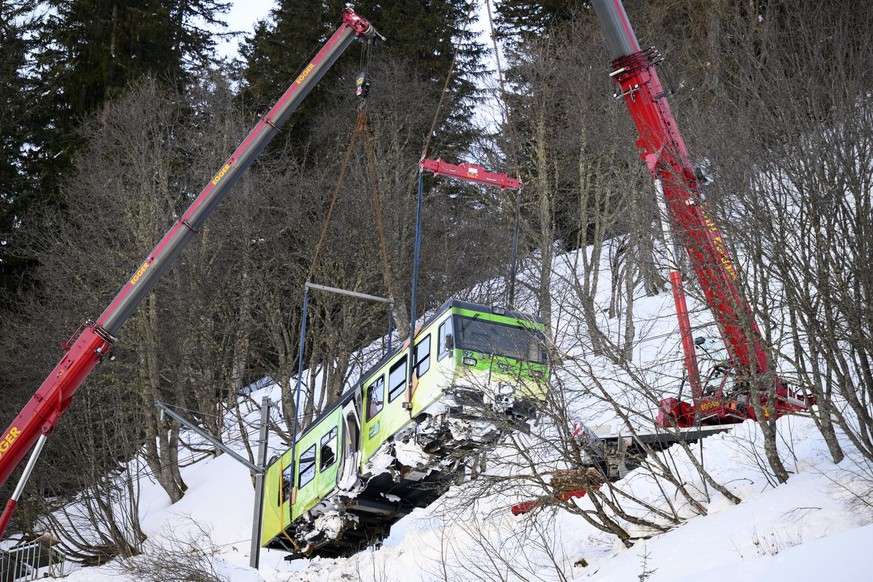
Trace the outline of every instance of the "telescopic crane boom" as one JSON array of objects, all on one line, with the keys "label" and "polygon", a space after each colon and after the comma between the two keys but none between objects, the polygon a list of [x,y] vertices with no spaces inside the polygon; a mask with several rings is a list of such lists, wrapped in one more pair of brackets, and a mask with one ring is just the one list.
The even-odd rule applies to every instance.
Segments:
[{"label": "telescopic crane boom", "polygon": [[[765,413],[778,415],[804,409],[813,402],[793,394],[772,370],[761,334],[750,305],[740,292],[737,272],[719,229],[707,209],[685,144],[666,99],[671,93],[662,86],[656,70],[660,57],[654,49],[641,50],[620,0],[592,0],[611,54],[613,70],[610,76],[618,86],[616,97],[625,101],[639,134],[636,144],[653,177],[662,213],[662,226],[668,257],[673,264],[670,279],[679,322],[686,369],[692,392],[693,406],[674,397],[661,400],[656,423],[663,427],[679,427],[679,431],[634,432],[628,435],[597,435],[578,425],[573,436],[587,460],[579,470],[555,471],[552,480],[554,492],[541,498],[516,504],[510,509],[514,515],[526,513],[537,507],[554,504],[584,495],[605,480],[617,481],[639,465],[639,459],[680,442],[694,442],[726,429],[725,424],[756,418],[755,408],[750,403],[751,392],[726,394],[724,386],[714,393],[704,393],[697,362],[682,280],[674,252],[673,234],[686,251],[707,303],[717,322],[730,357],[729,372],[736,380],[750,382],[756,374],[773,381],[761,391],[759,402]],[[776,396],[772,401],[766,388],[773,388]]]},{"label": "telescopic crane boom", "polygon": [[0,487],[4,484],[32,447],[34,452],[23,476],[0,518],[0,536],[4,530],[45,441],[71,403],[75,392],[90,373],[109,352],[116,341],[116,334],[202,226],[212,212],[257,158],[317,83],[358,36],[369,41],[376,33],[375,29],[351,8],[345,8],[342,17],[342,23],[313,59],[292,82],[290,86],[268,113],[264,115],[209,182],[194,201],[134,272],[96,322],[85,322],[64,347],[66,353],[0,438]]},{"label": "telescopic crane boom", "polygon": [[[686,251],[707,303],[716,318],[728,352],[735,377],[749,384],[755,376],[773,372],[761,332],[748,302],[740,290],[737,271],[720,231],[706,207],[688,151],[666,98],[671,94],[662,85],[656,70],[661,57],[652,47],[642,51],[620,0],[592,0],[611,54],[613,71],[610,76],[618,86],[616,97],[623,98],[639,133],[636,144],[653,177],[661,206],[672,226],[663,225],[668,255],[674,254],[671,231],[676,234],[677,241]],[[685,363],[692,391],[694,408],[673,397],[662,401],[658,421],[665,426],[689,426],[696,423],[736,422],[755,417],[754,409],[718,393],[711,398],[703,394],[680,276],[677,266],[670,276],[679,319]],[[772,403],[762,399],[765,410],[775,409],[775,413],[803,409],[806,403],[788,390],[776,374],[770,374],[775,384],[776,401]]]}]

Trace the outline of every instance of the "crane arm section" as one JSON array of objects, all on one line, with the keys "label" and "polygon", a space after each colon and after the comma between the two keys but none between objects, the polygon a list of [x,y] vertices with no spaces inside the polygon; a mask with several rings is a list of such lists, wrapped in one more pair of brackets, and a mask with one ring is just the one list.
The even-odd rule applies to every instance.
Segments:
[{"label": "crane arm section", "polygon": [[[190,206],[137,268],[96,322],[84,324],[78,337],[64,347],[66,353],[0,438],[0,487],[4,484],[42,434],[48,436],[70,405],[74,394],[84,380],[113,346],[117,332],[176,259],[213,211],[257,158],[313,88],[357,36],[370,39],[376,33],[372,26],[350,8],[345,8],[342,23],[313,59],[292,82],[290,86],[268,113],[262,117],[229,158],[222,165]],[[0,535],[5,521],[0,521]]]},{"label": "crane arm section", "polygon": [[719,229],[706,207],[686,146],[666,99],[668,95],[657,74],[656,65],[660,58],[654,49],[641,50],[620,0],[593,0],[594,7],[604,32],[613,60],[611,78],[619,86],[616,97],[623,98],[639,133],[637,145],[663,197],[667,213],[678,242],[686,251],[705,297],[720,327],[733,363],[748,373],[758,373],[768,370],[769,364],[764,342],[750,305],[740,291],[736,268]]}]

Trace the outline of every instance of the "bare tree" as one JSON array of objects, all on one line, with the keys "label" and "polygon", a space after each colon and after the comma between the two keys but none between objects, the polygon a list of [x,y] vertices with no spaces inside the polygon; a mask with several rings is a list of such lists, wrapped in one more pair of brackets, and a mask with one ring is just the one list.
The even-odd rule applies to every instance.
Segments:
[{"label": "bare tree", "polygon": [[58,441],[65,445],[65,466],[74,471],[52,487],[50,474],[41,479],[43,491],[54,493],[41,498],[40,508],[53,535],[59,540],[67,556],[86,565],[99,565],[120,557],[129,557],[139,554],[146,537],[140,526],[139,509],[140,479],[145,471],[144,463],[135,456],[139,446],[137,426],[141,426],[142,419],[134,398],[117,390],[111,378],[101,376],[80,394],[80,405],[70,411],[68,421],[61,426]]},{"label": "bare tree", "polygon": [[[712,150],[721,172],[718,178],[727,214],[736,218],[731,234],[750,261],[755,302],[763,307],[760,313],[775,356],[784,360],[785,377],[816,397],[817,405],[811,412],[836,462],[844,457],[835,430],[846,433],[860,450],[871,453],[870,362],[869,295],[871,287],[866,266],[870,225],[871,125],[870,109],[865,103],[873,80],[869,67],[870,50],[863,38],[871,16],[850,3],[801,3],[790,10],[767,12],[762,19],[731,21],[733,39],[741,32],[747,43],[725,50],[728,77],[738,90],[729,99],[731,124],[719,124],[719,118],[709,119],[724,144]],[[803,99],[781,100],[770,92],[774,83],[794,87]]]},{"label": "bare tree", "polygon": [[[147,543],[146,553],[136,557],[128,557],[120,562],[118,569],[127,575],[146,582],[174,582],[182,580],[189,582],[226,582],[228,578],[220,574],[216,568],[215,559],[220,549],[216,546],[207,530],[192,520],[185,528],[168,528]],[[185,529],[189,529],[188,533],[183,533]]]}]

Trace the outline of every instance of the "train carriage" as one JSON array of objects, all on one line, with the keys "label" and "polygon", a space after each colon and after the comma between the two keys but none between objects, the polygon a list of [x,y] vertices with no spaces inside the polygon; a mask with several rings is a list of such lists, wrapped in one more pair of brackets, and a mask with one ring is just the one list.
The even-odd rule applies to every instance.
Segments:
[{"label": "train carriage", "polygon": [[549,376],[543,322],[516,312],[450,299],[417,331],[412,351],[408,343],[385,357],[337,401],[329,406],[299,437],[295,446],[268,466],[265,481],[264,511],[261,545],[291,552],[290,558],[319,555],[331,557],[349,555],[386,537],[392,524],[417,507],[426,507],[460,476],[468,459],[511,429],[521,427],[535,415],[536,403],[544,399]]}]

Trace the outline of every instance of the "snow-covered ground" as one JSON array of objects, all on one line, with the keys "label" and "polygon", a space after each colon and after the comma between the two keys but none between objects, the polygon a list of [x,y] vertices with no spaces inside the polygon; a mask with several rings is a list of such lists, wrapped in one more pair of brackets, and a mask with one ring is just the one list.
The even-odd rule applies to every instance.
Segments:
[{"label": "snow-covered ground", "polygon": [[[563,512],[541,514],[533,527],[528,516],[511,516],[508,499],[502,512],[492,504],[471,507],[462,485],[426,510],[418,510],[397,524],[380,550],[369,550],[349,559],[284,562],[284,553],[262,550],[260,571],[248,569],[253,493],[248,471],[226,455],[198,463],[182,471],[189,488],[185,497],[173,506],[156,483],[144,482],[141,505],[144,528],[153,544],[166,546],[190,540],[203,548],[215,548],[214,571],[232,581],[308,581],[312,582],[446,580],[636,580],[648,571],[648,581],[724,581],[871,580],[869,559],[865,555],[873,540],[873,518],[870,507],[855,497],[866,493],[849,459],[835,466],[809,418],[782,418],[779,429],[793,440],[795,457],[788,464],[794,473],[788,483],[774,488],[748,453],[749,442],[762,437],[750,421],[725,434],[708,438],[703,445],[709,472],[743,500],[736,506],[715,493],[704,516],[694,518],[672,531],[625,548],[613,537],[592,528],[582,518]],[[110,565],[79,570],[65,579],[75,582],[127,579],[118,566]]]},{"label": "snow-covered ground", "polygon": [[[636,497],[636,514],[645,517],[646,503],[656,510],[671,504],[684,521],[668,532],[638,540],[628,549],[614,536],[594,528],[582,516],[556,509],[520,516],[511,515],[509,507],[530,493],[509,490],[474,500],[475,482],[456,486],[430,508],[415,511],[397,524],[380,549],[369,549],[351,558],[285,561],[283,552],[263,550],[259,571],[248,568],[254,489],[247,469],[226,455],[199,461],[181,471],[189,488],[184,498],[173,506],[155,481],[143,478],[140,505],[143,529],[149,537],[145,550],[146,556],[193,543],[201,551],[217,575],[231,581],[310,582],[452,580],[576,580],[716,581],[873,580],[865,548],[873,545],[873,469],[855,456],[847,439],[842,442],[849,456],[837,466],[830,459],[828,450],[810,418],[795,416],[779,419],[780,450],[791,477],[786,484],[776,485],[763,459],[761,431],[755,423],[748,421],[693,447],[714,480],[742,501],[737,505],[705,483],[685,456],[668,451],[662,454],[705,512],[688,510],[688,501],[641,470],[633,471],[617,485]],[[665,392],[680,373],[678,335],[668,292],[655,297],[639,296],[635,306],[638,342],[634,346],[632,361],[641,371],[665,377]],[[582,381],[572,368],[582,361],[617,395],[623,390],[619,369],[586,353],[587,342],[577,314],[569,307],[567,285],[574,275],[571,259],[559,257],[554,270],[555,322],[559,347],[568,357],[559,379],[569,390]],[[75,571],[67,581],[135,580],[114,564]],[[575,412],[590,426],[613,422],[605,408],[587,410],[582,401]],[[605,307],[609,300],[609,272],[604,270],[597,303]],[[253,392],[254,403],[266,395],[278,401],[277,387],[269,386]],[[623,325],[607,319],[604,309],[602,325],[618,334]],[[588,496],[574,501],[582,511],[593,509]],[[255,431],[258,412],[253,404],[248,417]],[[505,470],[496,462],[488,471]]]}]

